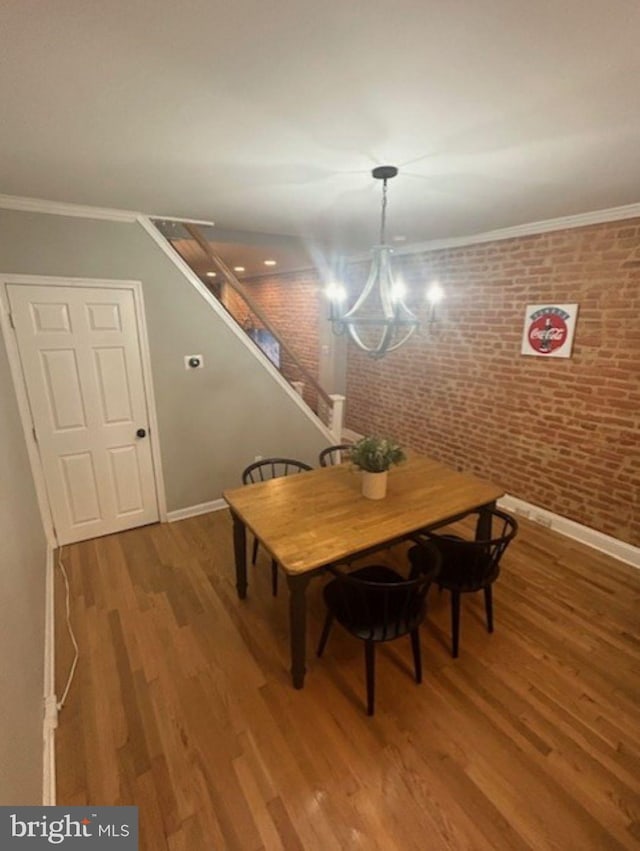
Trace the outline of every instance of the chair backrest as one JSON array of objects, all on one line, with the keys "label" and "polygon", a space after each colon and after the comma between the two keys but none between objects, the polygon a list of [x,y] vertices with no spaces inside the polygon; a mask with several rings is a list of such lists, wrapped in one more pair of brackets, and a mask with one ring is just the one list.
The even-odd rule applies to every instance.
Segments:
[{"label": "chair backrest", "polygon": [[[499,573],[501,560],[507,547],[518,532],[518,524],[514,517],[495,508],[491,513],[491,538],[483,540],[464,539],[453,535],[439,535],[431,532],[427,538],[436,543],[442,554],[443,562],[442,584],[448,587],[452,586],[461,590],[471,590],[481,588],[495,580]],[[479,517],[479,512],[473,512],[471,516]]]},{"label": "chair backrest", "polygon": [[341,463],[349,458],[350,452],[353,447],[353,444],[340,444],[336,445],[328,446],[319,453],[319,464],[323,467],[336,465]]},{"label": "chair backrest", "polygon": [[312,470],[311,466],[303,462],[293,459],[277,457],[262,459],[252,463],[242,472],[242,481],[244,485],[266,481],[271,479]]},{"label": "chair backrest", "polygon": [[[363,640],[384,641],[395,639],[416,629],[424,618],[426,611],[426,596],[430,586],[440,571],[441,557],[437,547],[429,542],[421,545],[424,549],[425,569],[416,578],[399,581],[366,579],[345,572],[334,566],[328,568],[338,581],[339,604],[333,614],[347,630]],[[373,574],[375,568],[369,568]]]}]

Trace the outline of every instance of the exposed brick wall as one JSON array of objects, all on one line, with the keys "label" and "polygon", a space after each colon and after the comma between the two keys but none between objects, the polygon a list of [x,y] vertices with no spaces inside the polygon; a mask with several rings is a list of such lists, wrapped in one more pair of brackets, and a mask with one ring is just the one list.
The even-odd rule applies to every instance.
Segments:
[{"label": "exposed brick wall", "polygon": [[[301,363],[317,381],[319,372],[319,356],[318,317],[320,308],[321,288],[313,273],[294,273],[287,275],[262,277],[244,284],[258,308],[262,310],[271,325]],[[242,324],[248,312],[244,302],[227,286],[225,298],[225,304],[235,318]],[[281,352],[281,371],[288,381],[306,380],[304,376],[285,352]],[[304,399],[316,411],[318,402],[316,393],[309,383],[305,382]],[[254,325],[260,325],[254,317]]]},{"label": "exposed brick wall", "polygon": [[250,321],[249,311],[244,300],[240,297],[232,287],[225,284],[220,288],[220,299],[222,303],[233,317],[238,324],[245,328]]},{"label": "exposed brick wall", "polygon": [[[422,320],[422,329],[405,347],[377,362],[349,345],[346,426],[360,432],[383,432],[452,466],[496,481],[510,494],[640,547],[640,220],[631,220],[394,258],[410,290],[409,303]],[[309,274],[271,277],[250,284],[256,301],[314,375],[318,376],[318,311],[322,309],[319,281]],[[572,357],[568,359],[521,356],[520,349],[526,304],[546,302],[580,304]],[[428,326],[423,293],[435,277],[447,292],[436,325]],[[366,265],[351,269],[351,285],[360,287],[367,272]]]},{"label": "exposed brick wall", "polygon": [[[511,494],[636,545],[640,543],[640,220],[631,220],[403,257],[399,265],[412,294],[411,305],[424,321],[420,334],[400,350],[376,362],[351,345],[349,352],[347,383],[347,426],[361,432],[383,432],[450,465],[493,480]],[[568,359],[520,356],[525,305],[542,302],[580,304],[572,357]],[[421,296],[431,279],[437,278],[447,293],[437,324],[428,328]],[[356,269],[353,276],[361,281],[364,270]]]}]

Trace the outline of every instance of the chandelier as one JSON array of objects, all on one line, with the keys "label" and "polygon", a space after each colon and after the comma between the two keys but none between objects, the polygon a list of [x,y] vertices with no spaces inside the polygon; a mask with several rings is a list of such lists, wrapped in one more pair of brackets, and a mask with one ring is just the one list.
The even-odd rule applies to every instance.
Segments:
[{"label": "chandelier", "polygon": [[326,292],[330,305],[329,317],[335,334],[347,333],[354,343],[373,358],[381,358],[387,353],[395,350],[408,341],[418,326],[418,320],[404,302],[405,286],[399,281],[394,281],[391,266],[392,247],[387,244],[385,235],[387,198],[387,181],[399,174],[396,166],[380,166],[372,169],[372,177],[383,182],[380,233],[379,244],[372,247],[372,262],[367,281],[361,293],[351,308],[343,313],[342,305],[346,297],[344,288],[336,284],[329,285]]}]

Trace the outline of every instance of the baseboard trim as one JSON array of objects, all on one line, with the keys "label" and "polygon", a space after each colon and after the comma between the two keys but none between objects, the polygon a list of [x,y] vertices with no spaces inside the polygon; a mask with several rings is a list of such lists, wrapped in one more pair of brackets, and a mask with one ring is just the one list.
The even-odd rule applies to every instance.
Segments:
[{"label": "baseboard trim", "polygon": [[640,569],[640,549],[630,544],[552,512],[507,494],[497,502],[499,506],[529,519],[534,522],[558,532],[619,560],[636,568]]},{"label": "baseboard trim", "polygon": [[55,692],[55,622],[54,589],[55,552],[53,547],[48,544],[46,553],[45,576],[45,631],[44,654],[44,692],[43,715],[43,776],[42,801],[44,806],[53,806],[56,802],[56,769],[55,746],[55,730],[57,726],[57,700]]},{"label": "baseboard trim", "polygon": [[173,522],[204,514],[221,510],[228,507],[227,502],[223,499],[218,499],[212,501],[187,507],[173,511],[167,512],[167,522]]}]

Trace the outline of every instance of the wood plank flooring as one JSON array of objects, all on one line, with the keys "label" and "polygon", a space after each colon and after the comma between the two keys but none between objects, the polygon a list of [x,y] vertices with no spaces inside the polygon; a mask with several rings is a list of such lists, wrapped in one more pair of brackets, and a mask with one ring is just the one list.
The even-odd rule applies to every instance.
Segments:
[{"label": "wood plank flooring", "polygon": [[[640,849],[640,642],[638,631],[640,572],[524,520],[519,537],[507,552],[494,594],[495,634],[485,631],[482,594],[463,598],[460,659],[449,656],[449,602],[447,593],[431,589],[428,620],[421,632],[425,681],[418,687],[412,679],[410,641],[398,641],[378,651],[376,716],[365,716],[363,646],[335,626],[322,661],[313,655],[324,615],[320,578],[310,585],[309,662],[305,689],[297,692],[290,685],[286,586],[271,598],[269,560],[263,552],[249,574],[249,597],[239,602],[234,589],[230,518],[226,510],[172,524],[156,525],[65,547],[62,554],[72,585],[72,616],[82,654],[56,736],[58,804],[136,804],[140,807],[141,849],[148,851],[392,849],[563,849]],[[65,630],[63,585],[57,576],[57,694],[62,692],[71,653]],[[374,559],[402,565],[404,551],[395,548]]]}]

